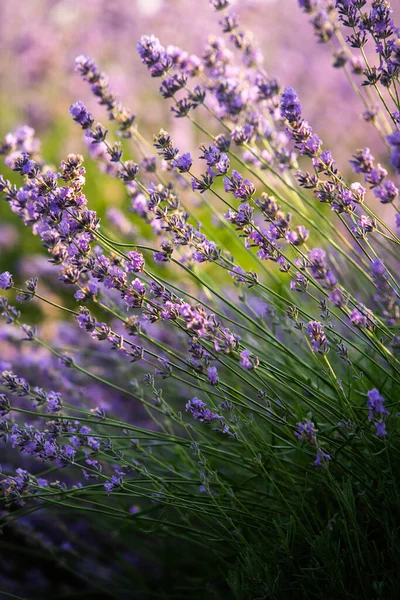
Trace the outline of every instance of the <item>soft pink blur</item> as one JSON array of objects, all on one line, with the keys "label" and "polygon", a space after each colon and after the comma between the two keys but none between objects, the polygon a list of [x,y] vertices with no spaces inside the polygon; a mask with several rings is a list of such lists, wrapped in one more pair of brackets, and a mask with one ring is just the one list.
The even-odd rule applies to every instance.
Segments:
[{"label": "soft pink blur", "polygon": [[[159,82],[151,79],[136,54],[136,42],[143,33],[155,33],[164,44],[180,45],[190,52],[200,54],[208,34],[219,34],[218,17],[207,0],[56,0],[1,0],[0,6],[0,100],[3,106],[0,117],[0,133],[17,122],[26,122],[44,131],[60,117],[68,122],[68,106],[77,99],[86,100],[93,109],[95,104],[86,87],[73,72],[75,55],[84,53],[91,55],[110,76],[114,87],[129,106],[153,129],[164,123],[170,110],[157,94]],[[296,0],[243,0],[234,4],[244,26],[255,32],[265,57],[265,65],[270,75],[277,75],[284,85],[291,85],[297,89],[304,107],[304,113],[324,140],[326,147],[333,147],[337,156],[343,148],[347,156],[361,145],[373,144],[381,148],[381,142],[372,127],[365,124],[361,117],[362,105],[349,86],[342,71],[331,68],[332,60],[330,46],[317,43],[307,17],[299,8]],[[180,123],[180,132],[189,135],[189,128]],[[400,8],[397,4],[394,16],[399,18]],[[96,115],[103,119],[102,111],[97,108]]]}]

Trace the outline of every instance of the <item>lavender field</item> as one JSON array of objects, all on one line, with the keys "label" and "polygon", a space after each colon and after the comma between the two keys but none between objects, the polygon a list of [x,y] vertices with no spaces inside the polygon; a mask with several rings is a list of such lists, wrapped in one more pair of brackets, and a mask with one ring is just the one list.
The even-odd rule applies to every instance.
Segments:
[{"label": "lavender field", "polygon": [[400,598],[400,284],[400,4],[395,0],[23,0],[2,0],[0,10],[0,599],[233,600],[394,600]]}]

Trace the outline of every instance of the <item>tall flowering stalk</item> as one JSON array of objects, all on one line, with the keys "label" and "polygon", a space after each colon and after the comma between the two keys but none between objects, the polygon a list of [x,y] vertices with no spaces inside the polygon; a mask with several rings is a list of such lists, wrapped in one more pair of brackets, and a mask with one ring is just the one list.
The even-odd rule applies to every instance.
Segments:
[{"label": "tall flowering stalk", "polygon": [[[76,68],[108,115],[109,131],[79,100],[70,107],[71,118],[83,131],[91,158],[125,189],[127,214],[112,208],[102,223],[85,194],[85,158],[69,153],[56,168],[46,162],[32,128],[21,128],[7,135],[1,147],[6,166],[21,176],[18,185],[1,176],[0,189],[12,212],[41,240],[65,293],[47,295],[36,273],[23,284],[10,270],[0,274],[2,328],[0,366],[0,431],[5,460],[0,484],[1,524],[7,539],[26,540],[34,531],[43,556],[58,568],[57,593],[73,594],[79,588],[98,597],[129,598],[134,584],[138,597],[204,598],[204,594],[221,598],[351,597],[395,598],[398,591],[397,563],[399,470],[397,466],[400,360],[397,207],[386,223],[379,205],[395,205],[399,119],[389,110],[394,132],[388,133],[386,163],[377,163],[367,147],[348,159],[362,181],[349,182],[304,115],[299,95],[263,70],[263,57],[252,34],[243,29],[227,0],[212,0],[224,37],[209,37],[201,58],[146,34],[138,43],[138,54],[177,119],[188,119],[198,134],[199,155],[177,146],[170,132],[160,129],[149,142],[140,130],[136,116],[118,100],[107,77],[89,56],[77,56]],[[387,2],[372,2],[370,13],[360,12],[367,2],[301,2],[322,42],[341,41],[339,23],[354,30],[348,41],[362,49],[369,34],[378,44],[379,69],[367,64],[363,75],[387,108],[383,85],[396,105],[399,71],[396,61],[398,41]],[[10,594],[28,589],[30,597],[50,598],[56,588],[45,568],[40,591],[31,584],[28,572]],[[47,329],[45,320],[27,325],[25,302],[56,311],[61,321]],[[350,60],[343,49],[335,58],[344,65]]]}]

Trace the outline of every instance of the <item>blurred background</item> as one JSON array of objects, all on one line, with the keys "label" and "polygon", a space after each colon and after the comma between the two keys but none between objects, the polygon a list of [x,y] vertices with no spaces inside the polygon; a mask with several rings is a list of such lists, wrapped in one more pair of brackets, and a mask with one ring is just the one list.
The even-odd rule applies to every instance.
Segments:
[{"label": "blurred background", "polygon": [[[69,152],[85,151],[81,131],[72,121],[68,112],[69,106],[78,99],[84,101],[95,114],[95,118],[105,122],[105,114],[74,70],[74,57],[80,54],[88,54],[109,74],[112,86],[125,104],[136,114],[139,127],[148,138],[162,126],[171,130],[178,146],[187,150],[193,147],[193,131],[188,120],[173,120],[167,103],[158,94],[159,80],[151,79],[136,53],[136,44],[141,35],[154,32],[164,45],[179,45],[190,53],[201,54],[208,35],[219,34],[218,18],[207,0],[23,0],[0,0],[0,138],[18,125],[27,124],[34,128],[41,139],[43,154],[49,162],[56,164]],[[362,103],[351,89],[342,71],[332,68],[332,56],[329,44],[318,44],[306,15],[299,9],[297,0],[242,0],[234,4],[244,26],[254,32],[265,57],[265,68],[271,76],[277,75],[282,84],[295,87],[300,95],[305,114],[328,148],[334,149],[335,158],[341,168],[346,169],[349,157],[357,148],[372,145],[377,153],[384,146],[373,128],[362,121]],[[35,255],[41,252],[40,246],[31,235],[25,235],[20,224],[5,205],[0,204],[0,269],[19,270],[23,276],[32,272],[31,262],[42,261]],[[90,204],[102,217],[107,207],[124,205],[124,187],[104,175],[99,175],[96,167],[88,162],[86,194]],[[12,179],[13,174],[7,170],[6,175]]]}]

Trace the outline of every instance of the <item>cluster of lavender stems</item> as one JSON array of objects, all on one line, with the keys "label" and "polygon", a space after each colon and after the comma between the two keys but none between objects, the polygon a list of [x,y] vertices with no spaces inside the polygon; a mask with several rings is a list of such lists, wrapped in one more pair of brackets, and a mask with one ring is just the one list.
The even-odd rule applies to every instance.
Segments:
[{"label": "cluster of lavender stems", "polygon": [[310,20],[319,42],[328,44],[332,47],[333,59],[333,66],[343,70],[350,84],[359,97],[364,107],[363,118],[374,126],[384,142],[391,150],[391,160],[393,168],[398,171],[399,167],[399,155],[397,133],[400,115],[398,82],[400,66],[400,56],[398,32],[392,16],[393,10],[389,2],[381,1],[369,3],[365,0],[347,2],[347,0],[337,0],[307,1],[299,0],[299,7],[310,16]]},{"label": "cluster of lavender stems", "polygon": [[[212,0],[223,35],[208,39],[201,59],[175,46],[164,47],[154,35],[143,35],[137,46],[141,60],[177,119],[188,119],[198,134],[198,156],[176,146],[172,134],[161,128],[149,142],[140,132],[137,117],[116,98],[106,74],[87,55],[76,58],[76,69],[107,114],[109,131],[80,100],[70,107],[71,118],[82,129],[90,156],[107,175],[120,181],[126,192],[127,215],[110,207],[106,224],[101,222],[85,193],[85,158],[79,154],[68,154],[57,167],[48,165],[32,128],[21,127],[6,136],[0,148],[7,166],[20,177],[18,185],[0,176],[0,191],[11,210],[39,238],[65,290],[57,299],[42,294],[39,273],[22,284],[15,273],[0,273],[5,344],[29,346],[28,353],[44,353],[36,374],[21,350],[9,363],[0,356],[0,435],[10,461],[0,480],[0,497],[4,507],[4,524],[10,516],[57,505],[61,519],[63,506],[78,511],[85,507],[107,516],[110,529],[114,518],[144,532],[151,522],[147,512],[154,509],[160,523],[166,513],[170,518],[162,533],[179,537],[180,528],[206,545],[207,536],[224,537],[237,558],[254,549],[259,535],[266,548],[279,539],[279,528],[292,521],[307,542],[313,541],[315,499],[304,501],[305,487],[331,486],[337,496],[344,478],[352,478],[363,494],[371,494],[383,461],[392,461],[388,449],[397,445],[400,378],[400,324],[398,265],[400,213],[398,208],[400,161],[400,40],[387,2],[345,1],[300,1],[321,42],[334,44],[335,66],[343,68],[349,78],[362,77],[358,92],[368,108],[365,118],[376,126],[388,147],[384,165],[376,162],[370,148],[355,149],[348,162],[361,181],[349,181],[306,118],[297,92],[266,73],[257,43],[230,8],[228,0]],[[25,321],[24,304],[55,308],[74,333],[50,336]],[[378,66],[372,65],[363,49],[368,41],[375,46]],[[372,111],[372,93],[382,104]]]}]

